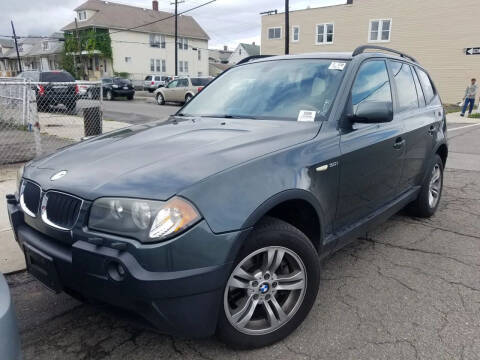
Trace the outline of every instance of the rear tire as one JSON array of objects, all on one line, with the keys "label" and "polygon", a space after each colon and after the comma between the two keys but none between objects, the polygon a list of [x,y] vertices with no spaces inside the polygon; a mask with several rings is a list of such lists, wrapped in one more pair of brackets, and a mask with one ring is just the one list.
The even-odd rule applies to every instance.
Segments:
[{"label": "rear tire", "polygon": [[235,348],[246,349],[262,347],[272,344],[285,338],[301,324],[313,306],[318,292],[320,276],[320,262],[316,249],[308,238],[299,230],[286,222],[273,218],[266,218],[255,227],[240,252],[236,260],[225,289],[216,332],[218,339]]},{"label": "rear tire", "polygon": [[439,155],[436,154],[431,165],[429,166],[428,175],[425,179],[418,198],[407,207],[408,212],[412,215],[417,217],[426,218],[433,216],[437,209],[440,202],[443,186],[443,162]]},{"label": "rear tire", "polygon": [[66,106],[69,113],[74,114],[76,111],[76,101],[72,103],[70,103],[67,105]]},{"label": "rear tire", "polygon": [[185,98],[185,103],[188,103],[193,97],[191,94],[187,94]]},{"label": "rear tire", "polygon": [[126,97],[128,98],[127,99],[131,101],[132,100],[134,100],[134,95],[130,95]]}]

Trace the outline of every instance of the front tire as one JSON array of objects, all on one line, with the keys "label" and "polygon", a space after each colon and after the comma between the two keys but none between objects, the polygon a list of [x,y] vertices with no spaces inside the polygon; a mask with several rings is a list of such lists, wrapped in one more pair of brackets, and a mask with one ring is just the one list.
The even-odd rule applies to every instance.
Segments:
[{"label": "front tire", "polygon": [[444,168],[443,161],[437,153],[429,169],[428,175],[425,179],[418,197],[414,202],[409,205],[408,212],[414,216],[424,218],[428,218],[434,215],[439,205],[443,187],[443,176]]},{"label": "front tire", "polygon": [[217,329],[218,338],[234,348],[246,349],[267,346],[285,338],[301,324],[313,306],[318,291],[320,276],[320,264],[317,252],[309,239],[299,230],[286,222],[272,218],[266,218],[255,227],[238,256],[225,288]]}]

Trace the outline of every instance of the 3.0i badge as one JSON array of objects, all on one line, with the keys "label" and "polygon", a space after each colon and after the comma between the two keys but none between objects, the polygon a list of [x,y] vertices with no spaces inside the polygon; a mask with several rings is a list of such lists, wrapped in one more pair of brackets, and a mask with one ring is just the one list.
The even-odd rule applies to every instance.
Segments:
[{"label": "3.0i badge", "polygon": [[50,180],[53,181],[57,180],[63,177],[67,174],[67,171],[66,170],[62,170],[62,171],[56,173],[50,177]]}]

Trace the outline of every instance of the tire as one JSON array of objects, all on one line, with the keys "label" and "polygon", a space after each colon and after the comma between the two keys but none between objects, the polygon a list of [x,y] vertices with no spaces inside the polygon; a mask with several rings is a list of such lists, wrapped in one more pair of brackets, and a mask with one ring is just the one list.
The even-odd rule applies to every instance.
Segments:
[{"label": "tire", "polygon": [[109,101],[113,101],[114,99],[113,93],[109,90],[106,93],[106,99]]},{"label": "tire", "polygon": [[158,105],[164,105],[165,103],[165,101],[163,95],[160,93],[159,92],[156,96],[156,101]]},{"label": "tire", "polygon": [[[428,173],[422,185],[421,190],[417,199],[409,205],[407,209],[410,214],[417,217],[428,218],[434,215],[440,202],[443,186],[443,162],[439,155],[436,154],[429,168]],[[435,192],[437,196],[434,196]]]},{"label": "tire", "polygon": [[72,102],[74,103],[70,103],[66,105],[68,112],[73,114],[74,113],[76,112],[76,101]]},{"label": "tire", "polygon": [[93,94],[91,90],[88,90],[87,93],[87,98],[91,100],[95,99],[94,98]]},{"label": "tire", "polygon": [[132,101],[130,100],[134,100],[134,95],[129,95],[128,97],[127,95],[127,100]]},{"label": "tire", "polygon": [[188,103],[193,97],[191,94],[187,94],[185,98],[185,103]]},{"label": "tire", "polygon": [[[244,349],[258,348],[272,344],[285,338],[301,324],[313,306],[318,292],[320,276],[320,262],[316,249],[308,238],[299,230],[286,222],[273,218],[266,218],[255,227],[237,257],[223,293],[216,334],[219,339],[233,348]],[[284,282],[278,277],[295,276],[295,281]],[[280,264],[275,271],[278,259],[282,259]],[[247,317],[254,307],[253,316]],[[296,289],[279,289],[286,286]],[[283,311],[282,317],[279,308]],[[283,252],[283,257],[278,256]]]}]

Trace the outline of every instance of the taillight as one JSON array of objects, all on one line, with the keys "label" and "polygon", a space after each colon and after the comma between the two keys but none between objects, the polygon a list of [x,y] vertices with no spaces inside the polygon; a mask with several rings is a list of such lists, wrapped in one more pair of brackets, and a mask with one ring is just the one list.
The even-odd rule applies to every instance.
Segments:
[{"label": "taillight", "polygon": [[44,86],[40,85],[37,85],[37,90],[38,88],[39,94],[40,96],[44,96],[45,94],[45,90]]},{"label": "taillight", "polygon": [[200,92],[203,88],[203,86],[201,86],[197,88],[197,92]]},{"label": "taillight", "polygon": [[152,80],[151,85],[155,85],[155,82],[153,81]]},{"label": "taillight", "polygon": [[79,92],[79,87],[77,83],[75,86],[75,94],[78,94]]}]

